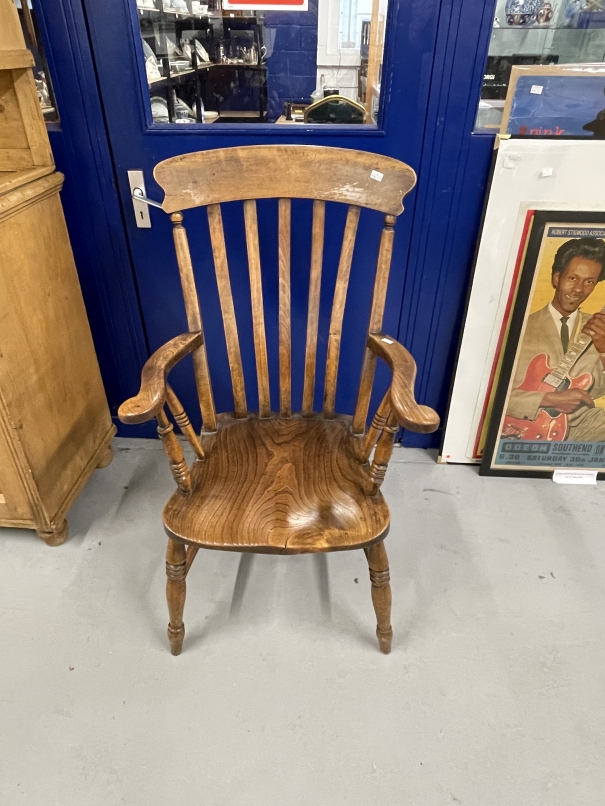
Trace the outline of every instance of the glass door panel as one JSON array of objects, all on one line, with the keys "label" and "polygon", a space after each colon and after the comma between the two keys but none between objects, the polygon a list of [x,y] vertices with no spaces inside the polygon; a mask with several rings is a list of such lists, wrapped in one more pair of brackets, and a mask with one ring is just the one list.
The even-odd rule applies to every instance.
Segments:
[{"label": "glass door panel", "polygon": [[475,129],[498,130],[500,126],[512,65],[584,63],[596,63],[605,61],[605,0],[497,0],[488,57],[484,75],[481,97],[475,125]]},{"label": "glass door panel", "polygon": [[148,89],[151,118],[154,124],[204,124],[239,123],[320,124],[324,123],[375,124],[378,116],[388,0],[216,0],[203,3],[193,0],[130,0],[136,7],[141,43],[139,62]]}]

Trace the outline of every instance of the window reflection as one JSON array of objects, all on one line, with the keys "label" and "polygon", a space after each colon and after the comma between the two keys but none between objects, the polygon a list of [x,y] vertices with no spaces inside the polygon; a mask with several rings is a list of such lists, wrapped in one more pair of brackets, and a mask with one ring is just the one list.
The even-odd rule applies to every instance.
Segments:
[{"label": "window reflection", "polygon": [[46,122],[57,122],[59,118],[54,92],[48,68],[46,57],[42,43],[36,16],[31,4],[31,0],[15,0],[26,44],[34,56],[35,64],[33,68],[33,74],[42,111]]},{"label": "window reflection", "polygon": [[521,65],[583,63],[605,62],[605,0],[501,0],[497,0],[488,58],[484,74],[481,97],[476,122],[476,128],[499,130],[502,117],[512,66]]},{"label": "window reflection", "polygon": [[375,123],[378,115],[388,0],[215,0],[201,3],[194,0],[136,0],[153,122],[185,125],[199,123],[275,123],[289,125],[309,123],[339,123],[354,124]]}]

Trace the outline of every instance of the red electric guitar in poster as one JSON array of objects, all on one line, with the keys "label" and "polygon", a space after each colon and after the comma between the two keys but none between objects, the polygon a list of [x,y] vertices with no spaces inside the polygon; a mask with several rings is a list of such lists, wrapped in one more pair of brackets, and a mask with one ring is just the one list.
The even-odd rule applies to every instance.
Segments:
[{"label": "red electric guitar in poster", "polygon": [[[547,354],[540,354],[531,360],[527,368],[523,382],[516,388],[523,391],[540,391],[546,393],[558,390],[577,389],[588,390],[594,382],[591,373],[585,373],[573,378],[568,375],[576,362],[589,346],[593,340],[583,332],[554,369],[549,366]],[[534,440],[563,441],[566,437],[568,429],[567,415],[550,408],[540,409],[535,421],[505,416],[501,435],[520,440]]]}]

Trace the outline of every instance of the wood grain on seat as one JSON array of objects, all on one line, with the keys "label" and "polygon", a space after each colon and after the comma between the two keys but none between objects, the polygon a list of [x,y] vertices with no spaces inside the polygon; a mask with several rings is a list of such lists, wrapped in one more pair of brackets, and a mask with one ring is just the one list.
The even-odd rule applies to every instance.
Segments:
[{"label": "wood grain on seat", "polygon": [[381,494],[368,496],[368,473],[356,456],[348,417],[338,417],[332,421],[295,417],[286,420],[251,418],[245,421],[227,420],[215,436],[204,438],[207,461],[194,463],[191,470],[192,492],[190,497],[174,494],[164,509],[164,524],[168,536],[208,548],[289,553],[329,551],[367,546],[385,536],[389,522],[388,508]]}]

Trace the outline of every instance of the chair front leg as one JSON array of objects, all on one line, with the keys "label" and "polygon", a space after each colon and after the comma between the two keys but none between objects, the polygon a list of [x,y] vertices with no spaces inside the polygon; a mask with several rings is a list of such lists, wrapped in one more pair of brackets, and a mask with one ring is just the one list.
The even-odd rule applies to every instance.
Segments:
[{"label": "chair front leg", "polygon": [[377,620],[377,628],[376,633],[378,638],[380,649],[384,654],[390,654],[393,633],[390,620],[392,597],[391,592],[388,559],[383,540],[363,550],[368,560],[370,578],[372,587],[371,592],[373,604]]},{"label": "chair front leg", "polygon": [[185,545],[169,538],[166,557],[166,566],[167,582],[166,589],[169,614],[168,636],[172,654],[176,656],[181,653],[185,631],[183,620],[183,616],[186,594],[187,559]]}]

